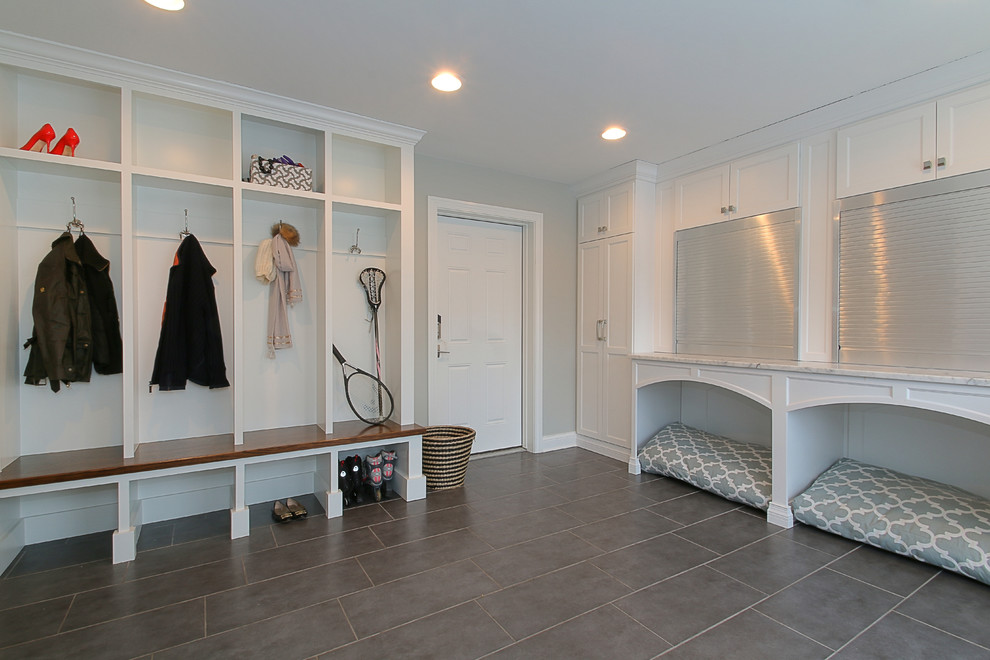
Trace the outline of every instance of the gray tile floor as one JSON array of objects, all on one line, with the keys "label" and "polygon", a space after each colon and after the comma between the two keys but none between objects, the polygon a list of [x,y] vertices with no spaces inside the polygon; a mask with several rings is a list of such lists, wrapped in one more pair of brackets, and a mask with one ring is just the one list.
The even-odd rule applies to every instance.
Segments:
[{"label": "gray tile floor", "polygon": [[540,455],[513,453],[473,460],[465,488],[431,493],[424,502],[394,500],[347,510],[342,518],[327,520],[311,495],[303,500],[312,511],[307,519],[272,525],[267,504],[252,508],[252,536],[231,542],[227,512],[144,526],[135,562],[112,566],[108,533],[29,546],[0,580],[0,658],[371,658],[655,658],[990,658],[990,586],[801,526],[786,531],[767,524],[760,512],[735,505],[674,480],[626,474],[625,465],[576,448]]}]

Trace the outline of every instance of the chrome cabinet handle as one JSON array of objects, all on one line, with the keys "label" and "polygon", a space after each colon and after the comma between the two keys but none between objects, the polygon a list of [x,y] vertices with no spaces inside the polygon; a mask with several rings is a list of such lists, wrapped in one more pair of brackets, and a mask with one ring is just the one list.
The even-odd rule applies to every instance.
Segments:
[{"label": "chrome cabinet handle", "polygon": [[729,213],[733,213],[737,210],[735,206],[734,205],[730,205],[727,207]]},{"label": "chrome cabinet handle", "polygon": [[596,323],[596,339],[600,341],[602,339],[601,332],[602,321],[600,318]]},{"label": "chrome cabinet handle", "polygon": [[923,163],[923,170],[926,171],[931,169],[932,167],[932,161],[930,160],[925,160]]},{"label": "chrome cabinet handle", "polygon": [[602,322],[602,334],[601,339],[604,341],[608,340],[607,339],[607,319],[603,319]]},{"label": "chrome cabinet handle", "polygon": [[728,211],[727,207],[726,206],[722,206],[720,209],[721,214],[725,215]]},{"label": "chrome cabinet handle", "polygon": [[941,157],[937,159],[937,165],[938,167],[942,167],[946,166],[946,159],[945,157]]}]

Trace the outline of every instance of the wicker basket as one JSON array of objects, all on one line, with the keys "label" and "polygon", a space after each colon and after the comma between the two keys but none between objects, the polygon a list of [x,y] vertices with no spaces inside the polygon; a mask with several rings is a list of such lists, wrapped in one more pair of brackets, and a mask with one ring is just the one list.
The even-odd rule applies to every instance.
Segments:
[{"label": "wicker basket", "polygon": [[422,467],[429,489],[447,489],[459,487],[463,485],[472,448],[476,433],[472,428],[460,426],[431,426],[426,429],[422,436]]}]

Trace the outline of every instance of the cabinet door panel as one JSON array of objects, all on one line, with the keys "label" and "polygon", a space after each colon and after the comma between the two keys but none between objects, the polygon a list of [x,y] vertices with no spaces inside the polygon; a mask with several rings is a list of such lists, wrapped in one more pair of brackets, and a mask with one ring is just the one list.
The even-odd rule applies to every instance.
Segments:
[{"label": "cabinet door panel", "polygon": [[[845,197],[935,179],[935,103],[910,108],[856,124],[838,131],[837,158],[837,197]],[[933,163],[929,169],[923,169],[926,161]]]},{"label": "cabinet door panel", "polygon": [[777,211],[798,206],[799,144],[795,142],[780,148],[761,153],[733,162],[730,167],[730,204],[734,205],[736,210],[732,213],[732,217],[744,217]]},{"label": "cabinet door panel", "polygon": [[609,236],[633,231],[633,183],[628,183],[610,190],[605,195],[607,207],[607,220],[605,224]]},{"label": "cabinet door panel", "polygon": [[632,425],[631,421],[632,411],[632,383],[631,358],[623,355],[607,355],[605,359],[605,389],[604,393],[605,407],[605,422],[606,426],[603,440],[627,448],[631,448]]},{"label": "cabinet door panel", "polygon": [[715,223],[727,219],[721,210],[728,198],[729,178],[729,166],[721,166],[716,168],[700,171],[675,180],[675,230]]},{"label": "cabinet door panel", "polygon": [[604,225],[604,196],[601,192],[579,199],[578,206],[578,242],[584,242],[599,238],[603,235],[598,229]]},{"label": "cabinet door panel", "polygon": [[945,165],[937,168],[937,177],[951,176],[990,168],[990,84],[956,94],[939,101],[937,105],[937,159],[945,158]]},{"label": "cabinet door panel", "polygon": [[578,343],[582,350],[597,349],[601,343],[599,336],[601,330],[599,322],[605,318],[604,301],[604,284],[605,280],[604,263],[606,245],[602,241],[579,245],[579,262]]},{"label": "cabinet door panel", "polygon": [[602,355],[599,350],[587,351],[580,349],[578,356],[578,370],[577,433],[588,437],[599,438],[602,433],[602,402],[603,390]]},{"label": "cabinet door panel", "polygon": [[613,354],[629,354],[631,349],[632,285],[632,237],[628,235],[609,240],[607,246],[605,297],[607,326],[605,330],[606,340],[606,352]]}]

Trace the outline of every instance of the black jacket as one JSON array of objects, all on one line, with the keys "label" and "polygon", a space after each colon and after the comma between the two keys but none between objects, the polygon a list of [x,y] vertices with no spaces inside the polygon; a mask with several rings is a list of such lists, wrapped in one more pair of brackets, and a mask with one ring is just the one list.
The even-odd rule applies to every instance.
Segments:
[{"label": "black jacket", "polygon": [[64,232],[52,245],[51,251],[44,257],[37,270],[32,308],[34,327],[31,337],[25,345],[31,349],[24,375],[26,384],[42,385],[47,381],[53,392],[59,392],[61,382],[88,382],[91,376],[93,348],[89,293],[83,266],[69,232]]},{"label": "black jacket", "polygon": [[213,388],[228,387],[229,383],[226,377],[220,324],[212,276],[216,273],[195,236],[189,235],[180,244],[169,274],[163,319],[158,348],[150,384],[159,386],[160,390],[184,390],[187,379],[197,384]]},{"label": "black jacket", "polygon": [[117,374],[122,372],[122,343],[119,324],[119,316],[112,282],[110,276],[110,262],[99,253],[89,237],[83,234],[76,241],[74,247],[83,267],[89,297],[93,344],[93,367],[98,374]]}]

